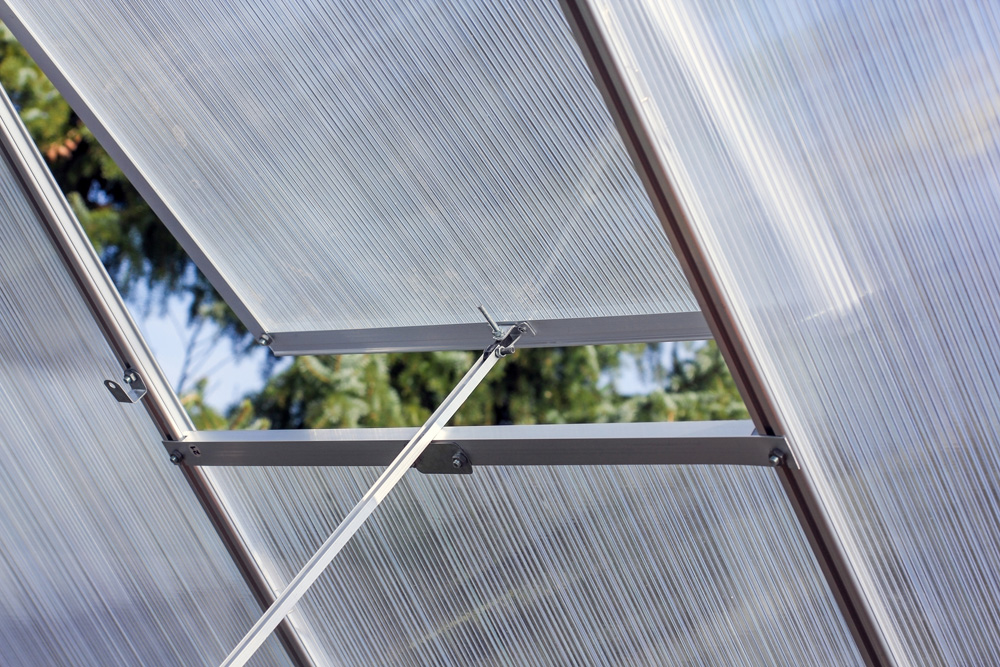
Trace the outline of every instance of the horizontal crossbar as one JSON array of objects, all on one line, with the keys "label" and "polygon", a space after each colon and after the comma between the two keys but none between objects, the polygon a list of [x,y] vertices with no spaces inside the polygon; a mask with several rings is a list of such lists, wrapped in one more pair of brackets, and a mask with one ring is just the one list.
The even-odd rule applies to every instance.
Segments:
[{"label": "horizontal crossbar", "polygon": [[[784,437],[754,435],[750,421],[711,421],[608,424],[531,425],[452,427],[444,428],[434,442],[457,445],[464,451],[473,466],[710,464],[718,465],[768,466],[773,449],[786,450]],[[247,431],[189,431],[180,442],[170,441],[163,443],[170,449],[176,449],[184,456],[183,464],[198,466],[387,466],[416,432],[417,428],[369,428],[361,429]]]},{"label": "horizontal crossbar", "polygon": [[[476,323],[348,330],[297,332],[268,332],[272,352],[277,355],[332,354],[447,350],[481,350],[489,340],[488,329],[483,322]],[[537,347],[560,347],[584,345],[696,340],[708,340],[713,336],[701,312],[682,312],[678,313],[530,321],[534,334],[519,342],[518,348]]]}]

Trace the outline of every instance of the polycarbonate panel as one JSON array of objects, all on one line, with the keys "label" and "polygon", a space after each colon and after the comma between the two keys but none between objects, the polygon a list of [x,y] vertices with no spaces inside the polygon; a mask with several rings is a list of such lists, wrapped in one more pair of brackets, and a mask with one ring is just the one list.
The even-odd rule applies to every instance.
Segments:
[{"label": "polycarbonate panel", "polygon": [[898,664],[1000,664],[1000,502],[1000,385],[998,286],[1000,282],[1000,27],[994,2],[736,2],[594,2],[600,17],[701,243],[800,460],[819,491]]},{"label": "polycarbonate panel", "polygon": [[145,0],[98,0],[81,12],[77,2],[7,0],[7,22],[101,137],[122,150],[127,170],[175,232],[194,240],[187,248],[211,277],[215,272],[267,332],[318,331],[483,322],[475,306],[483,303],[498,321],[641,315],[699,310],[555,0],[468,2],[368,2]]},{"label": "polycarbonate panel", "polygon": [[[621,467],[477,468],[471,476],[407,474],[289,616],[312,653],[333,664],[516,665],[586,664],[705,665],[846,665],[862,663],[771,469],[759,468],[625,466]],[[285,586],[381,472],[377,468],[211,468],[211,475],[275,587]]]},{"label": "polycarbonate panel", "polygon": [[[112,354],[0,148],[0,478],[0,665],[216,665],[222,660],[260,610],[180,471],[168,463],[159,435],[142,405],[119,405],[109,393],[102,380],[121,378],[121,366]],[[258,665],[290,665],[278,641],[271,638],[256,659]]]}]

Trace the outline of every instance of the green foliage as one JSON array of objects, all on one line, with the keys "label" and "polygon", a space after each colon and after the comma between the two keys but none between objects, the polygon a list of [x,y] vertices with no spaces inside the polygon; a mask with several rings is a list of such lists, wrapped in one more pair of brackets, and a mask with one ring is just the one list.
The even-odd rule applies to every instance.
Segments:
[{"label": "green foliage", "polygon": [[749,415],[721,353],[713,340],[705,344],[688,344],[675,346],[673,357],[666,373],[666,381],[662,389],[657,389],[646,395],[633,397],[623,402],[619,410],[618,421],[679,421],[748,419]]},{"label": "green foliage", "polygon": [[[644,395],[625,397],[616,394],[608,373],[618,367],[620,355],[641,355],[636,346],[593,346],[522,351],[500,362],[450,422],[455,425],[563,423],[745,419],[749,416],[717,346],[713,343],[678,345],[672,359],[665,365],[656,345],[646,357],[649,372],[663,379],[663,387]],[[250,398],[254,412],[277,428],[331,428],[418,425],[427,419],[473,363],[475,352],[437,352],[424,354],[361,355],[340,357],[300,357],[287,369],[274,377],[260,393]]]},{"label": "green foliage", "polygon": [[204,394],[208,379],[201,379],[192,390],[180,396],[181,402],[196,427],[201,430],[232,430],[236,429],[257,430],[270,428],[270,423],[265,419],[255,416],[251,402],[247,398],[231,409],[225,417],[206,403]]},{"label": "green foliage", "polygon": [[[554,423],[746,418],[746,411],[716,346],[684,346],[669,364],[664,364],[656,346],[611,346],[521,351],[498,365],[452,420],[453,424]],[[127,295],[141,284],[149,295],[192,294],[191,320],[216,322],[233,341],[251,344],[244,329],[89,131],[4,26],[0,25],[0,82],[5,87],[121,293]],[[198,428],[323,428],[415,425],[423,422],[471,366],[475,352],[438,352],[424,354],[361,355],[340,357],[301,357],[271,379],[261,391],[238,404],[224,416],[204,403],[205,379],[181,397]],[[638,360],[662,388],[642,396],[618,396],[611,381],[626,355]]]},{"label": "green foliage", "polygon": [[[269,420],[275,428],[331,428],[418,425],[427,419],[472,365],[476,352],[434,352],[422,354],[356,355],[296,358],[288,369],[275,376],[261,392],[250,399],[257,414]],[[617,364],[618,348],[606,346],[543,350],[523,350],[499,363],[451,421],[454,425],[513,423],[558,423],[604,421],[614,417],[616,396],[609,384],[601,382],[606,369]]]}]

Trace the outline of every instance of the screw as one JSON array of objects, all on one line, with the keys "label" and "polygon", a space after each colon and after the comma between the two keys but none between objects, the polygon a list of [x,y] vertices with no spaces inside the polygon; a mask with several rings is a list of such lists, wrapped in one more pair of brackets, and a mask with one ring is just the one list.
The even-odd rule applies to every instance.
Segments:
[{"label": "screw", "polygon": [[487,321],[491,329],[493,339],[498,341],[504,339],[504,333],[497,323],[495,322],[482,305],[478,305],[478,309]]},{"label": "screw", "polygon": [[132,371],[127,371],[124,376],[124,381],[130,385],[135,382],[137,378],[136,374]]},{"label": "screw", "polygon": [[774,449],[770,454],[768,461],[772,467],[777,467],[783,465],[785,461],[785,453],[779,449]]},{"label": "screw", "polygon": [[183,461],[184,457],[182,453],[178,450],[174,450],[169,457],[170,462],[175,465],[179,465]]},{"label": "screw", "polygon": [[272,343],[273,339],[270,335],[266,333],[262,333],[256,342],[260,345],[264,346],[268,346]]},{"label": "screw", "polygon": [[453,468],[457,470],[463,468],[468,462],[468,458],[463,452],[459,451],[453,454],[452,460],[452,464]]}]

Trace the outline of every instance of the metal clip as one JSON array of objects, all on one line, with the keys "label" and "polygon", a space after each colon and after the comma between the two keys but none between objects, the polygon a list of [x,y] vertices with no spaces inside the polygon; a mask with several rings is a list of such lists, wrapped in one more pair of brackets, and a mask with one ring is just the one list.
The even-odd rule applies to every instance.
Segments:
[{"label": "metal clip", "polygon": [[122,403],[137,403],[147,392],[147,388],[138,373],[133,369],[126,369],[123,376],[123,385],[120,385],[112,380],[105,380],[104,383],[116,400]]}]

